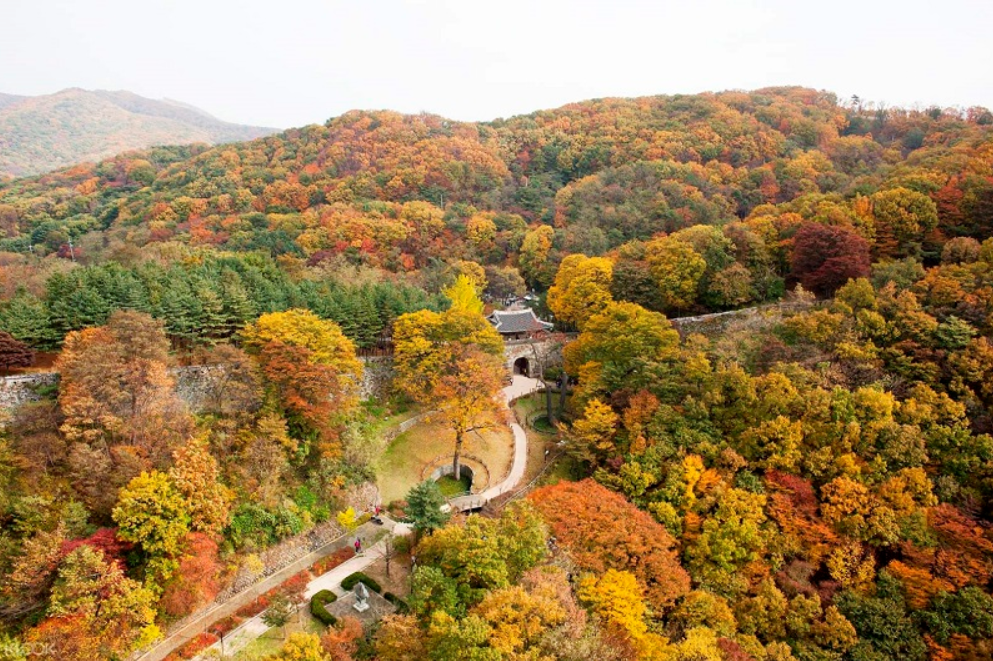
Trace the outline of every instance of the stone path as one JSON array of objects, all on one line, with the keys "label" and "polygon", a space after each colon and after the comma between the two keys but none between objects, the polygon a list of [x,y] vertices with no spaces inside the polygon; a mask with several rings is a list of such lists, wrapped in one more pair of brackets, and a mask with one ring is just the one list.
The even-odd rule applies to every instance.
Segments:
[{"label": "stone path", "polygon": [[[300,559],[237,597],[204,613],[178,631],[174,632],[134,661],[160,661],[218,620],[223,619],[251,601],[259,594],[279,585],[285,580],[341,547],[349,544],[352,538],[337,540]],[[514,456],[510,472],[502,482],[480,493],[453,499],[452,506],[460,511],[481,507],[488,501],[517,487],[525,475],[528,452],[527,433],[515,422],[509,422],[514,438]],[[308,598],[319,590],[340,588],[340,581],[349,574],[363,569],[381,557],[382,541],[361,554],[309,583],[306,594]],[[225,636],[225,654],[231,654],[237,644],[241,649],[269,629],[261,621],[261,615],[247,621]],[[513,400],[537,391],[541,385],[541,381],[515,374],[511,384],[502,390],[507,407]],[[406,534],[410,529],[402,524],[395,523],[384,517],[396,534]],[[365,538],[374,534],[373,524],[365,524],[359,534]],[[207,649],[221,650],[218,644]]]},{"label": "stone path", "polygon": [[[452,499],[451,504],[453,508],[459,511],[464,511],[481,507],[487,502],[517,487],[523,478],[525,473],[528,455],[528,441],[526,433],[520,425],[515,422],[508,423],[514,435],[514,456],[510,472],[502,482],[478,494],[472,494]],[[511,385],[504,388],[502,392],[509,412],[509,406],[511,402],[521,397],[537,391],[541,386],[541,382],[536,379],[526,377],[522,375],[514,375]]]},{"label": "stone path", "polygon": [[[300,608],[309,608],[309,599],[320,590],[328,589],[340,596],[344,593],[341,587],[341,581],[352,573],[363,570],[382,557],[385,541],[381,540],[361,553],[309,582],[305,592],[306,602],[302,603]],[[225,636],[224,643],[224,656],[232,656],[243,649],[270,629],[260,614],[244,622]],[[385,528],[394,534],[403,536],[410,532],[410,528],[404,524],[394,522],[384,515]],[[220,653],[221,647],[219,642],[204,650],[196,659],[202,660],[216,658]]]},{"label": "stone path", "polygon": [[[257,595],[276,587],[292,576],[310,567],[316,562],[339,549],[350,545],[355,537],[343,536],[330,542],[324,546],[304,556],[270,576],[228,600],[203,611],[180,628],[172,632],[144,653],[133,657],[134,661],[161,661],[173,651],[181,647],[216,622],[232,614],[255,599]],[[363,537],[373,536],[380,527],[367,522],[356,533]]]}]

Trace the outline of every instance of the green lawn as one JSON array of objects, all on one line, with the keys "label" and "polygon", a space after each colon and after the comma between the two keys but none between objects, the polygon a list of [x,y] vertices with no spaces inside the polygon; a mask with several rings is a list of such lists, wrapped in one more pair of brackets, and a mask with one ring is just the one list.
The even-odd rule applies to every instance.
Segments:
[{"label": "green lawn", "polygon": [[[557,431],[550,423],[547,418],[547,408],[546,397],[544,393],[536,393],[516,400],[514,407],[520,420],[531,420],[531,430],[544,434],[553,434]],[[553,392],[553,413],[558,414],[559,394]]]},{"label": "green lawn", "polygon": [[442,493],[447,497],[457,496],[470,490],[471,486],[471,482],[465,478],[457,480],[450,476],[443,476],[437,480],[438,485]]},{"label": "green lawn", "polygon": [[[441,424],[434,422],[422,422],[392,441],[377,464],[377,485],[384,503],[403,498],[411,488],[420,482],[422,473],[433,460],[443,455],[451,456],[454,450],[454,433]],[[509,470],[513,457],[513,436],[507,427],[500,427],[471,434],[464,444],[463,453],[481,458],[486,464],[490,474],[490,485],[497,483],[505,477]]]},{"label": "green lawn", "polygon": [[391,398],[385,401],[375,400],[365,400],[360,404],[365,411],[370,422],[370,432],[376,434],[384,434],[390,429],[395,427],[404,421],[417,415],[420,411],[420,407],[400,398]]},{"label": "green lawn", "polygon": [[[284,643],[284,633],[281,628],[271,628],[232,657],[226,657],[238,661],[261,661],[278,652]],[[321,636],[327,628],[311,616],[305,605],[300,611],[299,623],[295,617],[285,628],[287,637],[290,633],[299,632],[313,633]]]}]

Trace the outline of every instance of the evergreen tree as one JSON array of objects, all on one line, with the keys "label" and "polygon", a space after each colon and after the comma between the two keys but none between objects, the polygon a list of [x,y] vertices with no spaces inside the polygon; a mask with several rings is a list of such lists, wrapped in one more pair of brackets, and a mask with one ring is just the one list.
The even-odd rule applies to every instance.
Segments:
[{"label": "evergreen tree", "polygon": [[0,327],[10,333],[13,337],[34,347],[44,349],[51,348],[57,345],[61,338],[51,326],[48,310],[43,302],[20,287],[11,299],[0,306]]},{"label": "evergreen tree", "polygon": [[446,503],[445,498],[436,482],[432,480],[427,480],[413,487],[407,494],[407,505],[405,513],[415,531],[419,534],[437,529],[445,525],[451,515],[441,509]]}]

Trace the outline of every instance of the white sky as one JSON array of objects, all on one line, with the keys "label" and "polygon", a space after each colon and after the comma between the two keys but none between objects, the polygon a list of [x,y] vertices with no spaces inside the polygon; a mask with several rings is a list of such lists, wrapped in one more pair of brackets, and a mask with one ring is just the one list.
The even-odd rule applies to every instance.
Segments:
[{"label": "white sky", "polygon": [[31,95],[51,93],[64,88],[124,89],[153,98],[167,97],[190,103],[231,122],[281,127],[320,122],[353,108],[388,108],[406,112],[429,111],[459,120],[493,119],[595,97],[687,93],[798,84],[894,105],[993,106],[993,0],[611,0],[501,0],[497,2],[427,0],[0,0],[0,92]]}]

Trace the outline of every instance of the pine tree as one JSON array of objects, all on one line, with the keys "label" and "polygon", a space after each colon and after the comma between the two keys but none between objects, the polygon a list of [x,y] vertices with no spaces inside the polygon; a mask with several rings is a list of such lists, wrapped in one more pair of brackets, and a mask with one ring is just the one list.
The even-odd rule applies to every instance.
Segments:
[{"label": "pine tree", "polygon": [[405,512],[408,519],[412,521],[412,526],[418,534],[437,529],[443,526],[449,520],[449,514],[441,509],[446,503],[444,496],[436,482],[428,480],[413,487],[407,495],[407,506]]},{"label": "pine tree", "polygon": [[0,307],[0,326],[14,337],[36,348],[46,349],[56,346],[61,338],[51,326],[47,307],[43,302],[20,287],[13,297]]}]

